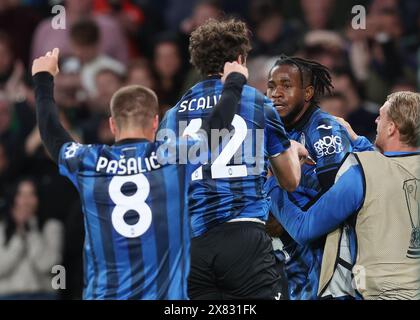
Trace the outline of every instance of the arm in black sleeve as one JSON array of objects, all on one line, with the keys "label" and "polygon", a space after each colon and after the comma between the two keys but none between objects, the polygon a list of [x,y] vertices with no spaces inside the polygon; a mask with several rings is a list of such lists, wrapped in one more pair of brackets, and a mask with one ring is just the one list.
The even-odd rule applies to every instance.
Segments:
[{"label": "arm in black sleeve", "polygon": [[58,163],[59,153],[61,148],[65,143],[73,141],[73,140],[68,133],[62,126],[59,120],[58,110],[53,97],[54,85],[54,80],[52,75],[47,72],[41,72],[34,75],[33,80],[34,80],[36,104],[36,115],[41,137],[42,140],[48,152],[56,163]]},{"label": "arm in black sleeve", "polygon": [[203,120],[202,127],[200,128],[206,132],[207,136],[210,136],[211,129],[216,129],[220,130],[224,129],[228,129],[231,123],[238,108],[238,104],[240,100],[243,86],[246,84],[246,77],[240,73],[236,72],[232,72],[226,79],[222,92],[221,97],[209,116]]}]

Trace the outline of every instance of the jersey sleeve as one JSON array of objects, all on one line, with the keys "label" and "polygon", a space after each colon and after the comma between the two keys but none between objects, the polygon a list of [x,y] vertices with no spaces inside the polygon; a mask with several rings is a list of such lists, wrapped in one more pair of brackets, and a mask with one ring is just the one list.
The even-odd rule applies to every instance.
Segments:
[{"label": "jersey sleeve", "polygon": [[305,245],[330,232],[344,222],[353,214],[359,210],[364,201],[363,178],[360,166],[356,165],[352,165],[342,174],[334,185],[317,201],[306,211],[303,211],[289,200],[286,192],[282,191],[282,193],[278,196],[282,198],[282,205],[279,209],[276,217],[293,239],[301,245]]},{"label": "jersey sleeve", "polygon": [[330,118],[322,118],[312,124],[309,136],[310,142],[309,147],[314,155],[316,164],[316,173],[322,188],[326,191],[333,184],[335,176],[340,165],[346,154],[353,151],[353,144],[347,130],[337,122]]},{"label": "jersey sleeve", "polygon": [[161,130],[171,130],[175,132],[177,131],[176,121],[176,117],[177,107],[173,107],[175,108],[172,108],[166,112],[162,120],[159,125],[157,132],[158,132]]},{"label": "jersey sleeve", "polygon": [[290,141],[288,136],[284,128],[283,123],[271,102],[268,98],[264,98],[264,109],[265,121],[264,134],[266,146],[265,150],[266,156],[271,157],[275,156],[287,150],[290,146]]},{"label": "jersey sleeve", "polygon": [[89,149],[90,145],[84,145],[79,143],[73,142],[68,142],[63,145],[60,150],[58,158],[58,162],[59,170],[60,174],[69,178],[76,187],[77,187],[76,177],[80,170],[85,155],[87,150]]},{"label": "jersey sleeve", "polygon": [[353,152],[373,151],[375,151],[375,149],[373,145],[367,138],[363,136],[360,136],[354,141]]}]

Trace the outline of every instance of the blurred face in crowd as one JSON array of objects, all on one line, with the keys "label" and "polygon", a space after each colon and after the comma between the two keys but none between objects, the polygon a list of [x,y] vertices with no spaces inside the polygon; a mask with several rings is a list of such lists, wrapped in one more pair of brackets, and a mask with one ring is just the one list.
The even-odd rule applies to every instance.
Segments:
[{"label": "blurred face in crowd", "polygon": [[380,13],[387,9],[396,10],[398,9],[398,0],[373,0],[370,5],[369,10],[369,12],[375,14]]},{"label": "blurred face in crowd", "polygon": [[388,114],[388,112],[390,105],[388,101],[386,101],[379,111],[379,115],[376,120],[377,128],[377,134],[375,142],[376,147],[382,152],[386,151],[385,150],[386,142],[389,137],[392,133],[395,128],[395,125],[391,119]]},{"label": "blurred face in crowd", "polygon": [[324,98],[320,103],[321,109],[326,112],[334,116],[340,117],[345,119],[347,115],[345,98],[337,97],[327,97],[329,98]]},{"label": "blurred face in crowd", "polygon": [[95,100],[95,104],[98,109],[103,112],[108,112],[109,104],[114,93],[122,86],[122,82],[118,75],[114,74],[114,72],[104,70],[106,71],[99,72],[96,77],[96,84],[97,96]]},{"label": "blurred face in crowd", "polygon": [[9,102],[4,98],[6,97],[0,95],[0,134],[1,134],[5,132],[9,129],[11,120],[11,115],[10,106]]},{"label": "blurred face in crowd", "polygon": [[353,82],[348,74],[342,74],[338,75],[336,74],[332,74],[332,80],[334,87],[334,91],[343,95],[345,98],[347,106],[347,112],[349,113],[355,110],[360,107],[360,99],[359,94]]},{"label": "blurred face in crowd", "polygon": [[281,15],[279,14],[272,14],[267,18],[262,20],[258,25],[256,30],[256,34],[259,40],[263,42],[263,43],[270,44],[276,41],[280,34],[282,27],[283,19]]},{"label": "blurred face in crowd", "polygon": [[95,59],[98,55],[99,50],[97,45],[79,45],[75,43],[71,43],[71,49],[73,53],[80,61],[83,64],[87,63]]},{"label": "blurred face in crowd", "polygon": [[163,42],[158,44],[155,50],[154,61],[156,70],[159,75],[164,78],[170,78],[174,76],[181,68],[181,60],[178,48],[176,44],[172,42]]},{"label": "blurred face in crowd", "polygon": [[20,5],[19,0],[1,0],[0,3],[0,12],[8,9],[15,6]]},{"label": "blurred face in crowd", "polygon": [[304,14],[304,18],[310,29],[315,30],[322,29],[326,29],[331,11],[334,4],[334,0],[316,0],[318,1],[310,0],[301,0],[301,7]]},{"label": "blurred face in crowd", "polygon": [[208,19],[212,18],[216,19],[220,16],[220,12],[218,8],[213,6],[210,4],[203,3],[203,4],[197,6],[194,10],[192,19],[193,21],[193,27],[194,29],[204,24]]},{"label": "blurred face in crowd", "polygon": [[13,216],[17,224],[24,223],[31,217],[35,214],[38,207],[38,198],[35,186],[32,181],[24,180],[18,186],[14,201],[14,205]]},{"label": "blurred face in crowd", "polygon": [[10,71],[13,62],[13,58],[12,53],[9,47],[4,41],[0,41],[0,75],[4,74]]},{"label": "blurred face in crowd", "polygon": [[277,111],[287,125],[288,124],[292,123],[299,119],[306,109],[305,106],[304,94],[305,90],[303,89],[299,69],[293,65],[279,65],[281,66],[276,66],[271,70],[268,81],[267,95],[272,101]]},{"label": "blurred face in crowd", "polygon": [[93,5],[93,1],[91,0],[66,0],[66,9],[72,13],[78,15],[88,14],[91,12]]},{"label": "blurred face in crowd", "polygon": [[140,85],[144,86],[148,88],[154,88],[154,81],[151,73],[149,69],[145,67],[141,67],[139,66],[133,68],[129,70],[128,80],[126,85]]}]

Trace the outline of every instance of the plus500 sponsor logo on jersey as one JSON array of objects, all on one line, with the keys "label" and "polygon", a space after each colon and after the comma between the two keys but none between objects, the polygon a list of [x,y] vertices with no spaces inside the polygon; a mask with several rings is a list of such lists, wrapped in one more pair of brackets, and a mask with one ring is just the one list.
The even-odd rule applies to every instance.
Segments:
[{"label": "plus500 sponsor logo on jersey", "polygon": [[326,136],[318,140],[314,145],[314,147],[318,157],[322,157],[340,153],[344,150],[343,149],[341,137],[332,135],[330,136]]}]

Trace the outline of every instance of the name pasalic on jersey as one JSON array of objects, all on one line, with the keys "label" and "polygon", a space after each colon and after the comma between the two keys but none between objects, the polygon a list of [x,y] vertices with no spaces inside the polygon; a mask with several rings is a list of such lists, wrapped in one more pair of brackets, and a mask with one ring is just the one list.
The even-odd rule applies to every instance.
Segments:
[{"label": "name pasalic on jersey", "polygon": [[150,157],[146,158],[134,157],[127,158],[123,156],[118,160],[111,160],[105,157],[101,156],[98,160],[96,164],[96,172],[105,172],[109,174],[120,175],[129,175],[142,173],[154,170],[159,169],[161,166],[155,153],[153,152]]},{"label": "name pasalic on jersey", "polygon": [[198,98],[194,98],[190,100],[184,100],[180,105],[178,112],[192,111],[208,109],[212,108],[216,105],[219,100],[221,96],[222,95],[212,95],[208,96],[202,97]]}]

